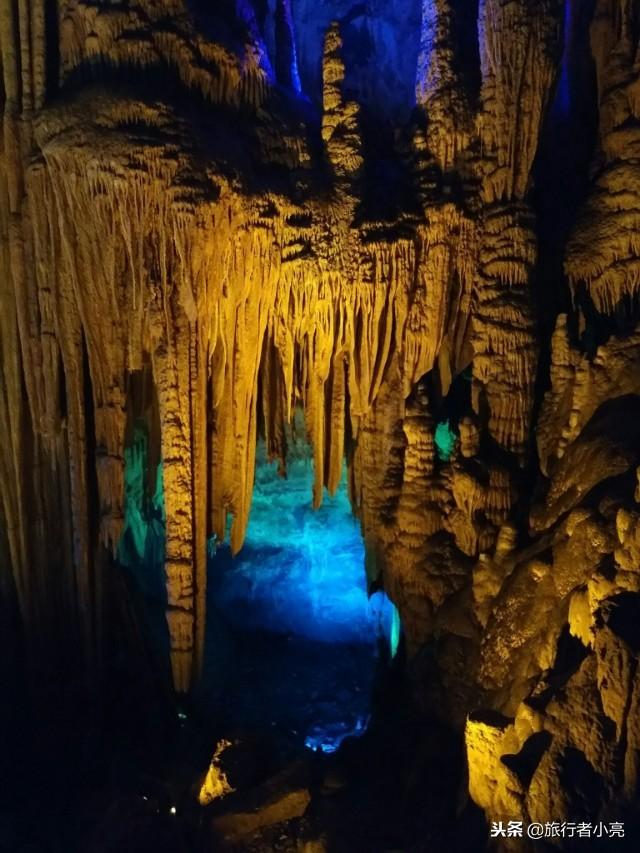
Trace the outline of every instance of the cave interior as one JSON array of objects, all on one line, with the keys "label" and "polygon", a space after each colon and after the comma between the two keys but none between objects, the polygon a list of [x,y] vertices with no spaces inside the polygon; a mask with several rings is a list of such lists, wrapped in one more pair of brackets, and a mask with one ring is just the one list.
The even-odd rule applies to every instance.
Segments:
[{"label": "cave interior", "polygon": [[640,0],[0,0],[0,691],[1,850],[14,853],[528,853],[640,847]]}]

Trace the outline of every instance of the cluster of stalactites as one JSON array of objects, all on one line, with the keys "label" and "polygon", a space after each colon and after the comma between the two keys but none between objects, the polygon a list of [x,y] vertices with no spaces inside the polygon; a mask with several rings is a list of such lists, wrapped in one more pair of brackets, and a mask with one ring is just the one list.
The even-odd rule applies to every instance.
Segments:
[{"label": "cluster of stalactites", "polygon": [[469,144],[472,121],[471,111],[459,71],[460,58],[457,54],[454,33],[454,5],[452,0],[423,0],[421,33],[416,80],[416,103],[427,113],[427,146],[442,170],[447,171],[455,166],[456,158]]},{"label": "cluster of stalactites", "polygon": [[101,75],[106,70],[144,70],[147,76],[167,68],[178,77],[185,88],[197,91],[210,101],[237,107],[243,105],[260,106],[266,98],[271,80],[271,69],[262,43],[249,15],[240,16],[247,28],[247,42],[240,57],[222,44],[209,40],[197,32],[183,0],[172,0],[158,4],[149,0],[143,0],[123,6],[66,0],[60,4],[59,19],[60,82],[81,74],[91,79],[93,65]]},{"label": "cluster of stalactites", "polygon": [[562,7],[558,0],[532,5],[520,0],[480,2],[479,21],[481,71],[481,107],[476,120],[482,153],[478,163],[483,205],[479,266],[478,310],[474,316],[474,395],[476,412],[486,404],[489,412],[488,430],[493,439],[523,460],[527,455],[537,357],[537,347],[531,287],[537,254],[534,217],[526,200],[543,118],[557,74],[560,59]]},{"label": "cluster of stalactites", "polygon": [[599,131],[598,172],[594,189],[586,203],[567,248],[565,267],[574,295],[581,296],[583,291],[598,312],[606,315],[627,314],[628,305],[634,304],[640,290],[640,189],[640,168],[638,161],[640,154],[640,44],[634,19],[634,4],[601,0],[597,5],[591,29],[591,43],[596,67],[599,101]]},{"label": "cluster of stalactites", "polygon": [[[185,189],[184,175],[197,177],[189,186],[207,187],[207,181],[174,142],[150,146],[121,130],[140,122],[161,132],[167,117],[160,108],[121,99],[95,99],[87,109],[50,111],[37,128],[44,163],[28,171],[26,196],[8,264],[17,305],[22,364],[32,423],[39,437],[64,436],[72,526],[69,542],[82,613],[94,608],[86,498],[89,490],[87,447],[95,443],[100,541],[114,553],[122,530],[124,449],[129,375],[150,363],[158,399],[166,508],[166,568],[171,654],[175,687],[184,690],[201,662],[205,619],[206,543],[212,531],[222,540],[231,515],[231,547],[236,552],[242,546],[252,497],[257,433],[263,425],[270,454],[285,462],[284,432],[295,404],[302,403],[315,462],[314,504],[337,487],[347,446],[350,450],[350,494],[363,526],[371,576],[384,569],[399,601],[402,583],[413,574],[430,535],[445,530],[461,552],[474,556],[508,514],[514,498],[508,473],[492,468],[484,486],[464,460],[479,452],[482,429],[504,448],[523,457],[529,425],[536,356],[528,291],[536,253],[530,214],[521,197],[537,137],[549,66],[537,67],[545,26],[519,2],[482,5],[485,66],[484,128],[495,170],[483,172],[484,208],[470,215],[449,199],[430,208],[412,236],[374,241],[352,225],[362,161],[357,105],[345,100],[339,26],[329,28],[324,51],[322,139],[335,182],[333,197],[297,206],[281,196],[247,197],[216,176],[211,192]],[[61,68],[63,76],[97,52],[112,63],[154,64],[159,57],[177,68],[183,81],[217,100],[255,102],[235,57],[227,66],[221,48],[187,40],[177,5],[175,32],[153,25],[143,46],[130,34],[140,10],[109,9],[68,2],[61,13]],[[472,360],[474,417],[465,423],[463,456],[444,474],[435,470],[431,417],[421,378],[435,370],[442,393]],[[430,69],[435,94],[447,87],[446,6],[439,3]],[[510,22],[514,6],[532,44],[503,58],[494,42]],[[495,60],[517,68],[534,102],[517,111],[516,77],[496,76]],[[398,525],[417,528],[412,550],[397,539]],[[517,143],[500,127],[511,119],[527,128]],[[54,390],[65,385],[65,415]],[[424,95],[435,116],[438,96]],[[439,152],[444,165],[454,155],[445,147]],[[88,439],[88,405],[96,433]],[[209,75],[209,61],[226,70]]]},{"label": "cluster of stalactites", "polygon": [[547,0],[534,4],[520,0],[481,0],[479,15],[479,36],[482,79],[481,108],[478,117],[478,128],[482,147],[481,170],[483,177],[483,197],[488,202],[524,198],[528,190],[542,122],[557,77],[561,54],[563,10],[561,0]]},{"label": "cluster of stalactites", "polygon": [[[423,157],[434,160],[445,173],[455,167],[475,173],[479,186],[472,249],[467,255],[475,288],[475,307],[470,311],[472,331],[474,410],[487,419],[486,428],[496,443],[524,461],[527,455],[537,357],[535,322],[531,293],[537,253],[534,218],[527,202],[530,177],[544,114],[558,70],[560,55],[562,7],[556,0],[534,6],[522,0],[480,2],[478,23],[481,71],[480,103],[475,113],[465,91],[454,34],[456,7],[450,0],[423,3],[423,25],[416,89],[418,105],[425,111],[427,124],[426,141],[417,147]],[[433,204],[438,202],[429,195],[426,202],[427,218],[434,219]],[[458,241],[447,233],[443,240],[451,246]]]},{"label": "cluster of stalactites", "polygon": [[[473,591],[477,616],[484,628],[479,675],[484,689],[494,691],[492,704],[509,718],[470,716],[466,729],[470,795],[492,821],[517,814],[519,819],[542,821],[564,819],[575,805],[581,772],[574,783],[562,772],[571,753],[597,774],[602,793],[593,801],[601,813],[637,798],[640,688],[631,638],[625,627],[634,620],[640,590],[638,513],[631,497],[638,445],[633,408],[640,392],[640,337],[637,296],[640,285],[639,152],[638,3],[625,0],[597,0],[591,26],[591,46],[597,75],[599,119],[591,187],[566,249],[565,268],[574,297],[570,311],[557,317],[551,343],[550,388],[545,395],[536,426],[539,466],[547,481],[543,500],[532,501],[529,523],[536,549],[514,550],[515,540],[480,560],[474,570]],[[581,654],[573,673],[553,687],[567,630]],[[535,737],[539,746],[535,772],[521,775],[522,762]],[[626,481],[624,493],[617,485],[623,474]],[[532,701],[544,691],[544,704]],[[606,316],[601,326],[597,314]]]},{"label": "cluster of stalactites", "polygon": [[[406,391],[433,366],[446,341],[447,358],[439,368],[448,377],[463,364],[472,277],[465,254],[447,243],[448,227],[469,228],[452,209],[411,241],[361,245],[336,215],[318,204],[310,213],[312,234],[332,234],[324,260],[287,255],[286,241],[298,211],[283,199],[269,225],[256,219],[253,203],[225,188],[217,201],[186,205],[184,195],[174,195],[170,184],[180,171],[170,157],[147,162],[148,171],[117,171],[106,138],[101,139],[108,162],[96,160],[97,147],[73,150],[57,134],[50,143],[41,137],[46,166],[28,172],[27,198],[31,216],[24,221],[23,243],[39,253],[20,286],[31,312],[25,356],[26,385],[36,427],[46,435],[60,432],[59,412],[49,393],[61,383],[36,365],[55,371],[61,359],[66,387],[70,464],[77,479],[72,513],[82,556],[90,550],[81,504],[88,484],[80,460],[85,429],[82,418],[86,368],[92,393],[101,542],[114,552],[123,524],[123,475],[128,376],[150,362],[158,399],[166,509],[166,569],[174,681],[180,689],[188,686],[193,652],[203,625],[206,540],[211,532],[224,539],[228,517],[232,515],[231,544],[235,552],[242,546],[251,502],[257,433],[262,419],[270,453],[285,461],[284,433],[295,403],[302,402],[315,465],[314,503],[319,505],[324,487],[334,492],[340,479],[348,434],[365,446],[373,408],[382,393],[389,399],[389,372],[399,375],[391,397],[400,423]],[[369,531],[374,531],[372,490],[359,502],[368,504]],[[367,479],[379,463],[373,455],[358,476]]]}]

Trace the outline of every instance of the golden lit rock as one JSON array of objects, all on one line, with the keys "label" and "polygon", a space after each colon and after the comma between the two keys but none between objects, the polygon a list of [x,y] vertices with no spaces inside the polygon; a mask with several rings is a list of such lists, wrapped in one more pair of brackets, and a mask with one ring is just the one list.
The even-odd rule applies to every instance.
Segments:
[{"label": "golden lit rock", "polygon": [[[211,553],[227,539],[234,556],[243,548],[251,510],[259,440],[285,477],[292,434],[304,432],[313,460],[313,507],[337,492],[345,471],[351,504],[363,537],[369,591],[384,590],[397,606],[403,637],[398,663],[417,707],[441,718],[465,740],[470,794],[489,820],[579,820],[585,785],[593,793],[592,816],[605,817],[637,796],[640,743],[638,604],[640,597],[640,76],[637,0],[598,0],[592,11],[556,0],[482,0],[478,5],[439,0],[415,4],[415,109],[404,123],[382,117],[356,84],[381,42],[394,42],[365,3],[347,12],[330,4],[228,3],[60,1],[0,0],[3,123],[0,144],[0,618],[7,630],[6,660],[24,662],[24,690],[33,706],[45,707],[48,685],[79,692],[66,702],[99,713],[122,632],[145,661],[146,638],[118,553],[127,532],[127,462],[140,429],[148,442],[147,479],[160,470],[159,502],[140,485],[139,500],[161,531],[163,659],[177,693],[191,692],[203,676]],[[235,840],[306,814],[313,795],[306,781],[277,778],[213,822],[220,837]],[[323,8],[328,16],[317,34],[318,86],[312,93],[296,59],[296,27],[313,29]],[[199,796],[203,805],[233,793],[221,763],[228,741],[220,740]],[[333,841],[320,832],[307,849],[330,849]],[[411,51],[393,43],[397,60]],[[378,14],[399,14],[394,1]]]},{"label": "golden lit rock", "polygon": [[233,788],[230,784],[226,774],[221,765],[221,760],[224,754],[225,750],[232,746],[231,742],[227,740],[222,740],[217,745],[208,770],[199,792],[198,799],[200,805],[207,805],[216,800],[220,799],[233,792]]}]

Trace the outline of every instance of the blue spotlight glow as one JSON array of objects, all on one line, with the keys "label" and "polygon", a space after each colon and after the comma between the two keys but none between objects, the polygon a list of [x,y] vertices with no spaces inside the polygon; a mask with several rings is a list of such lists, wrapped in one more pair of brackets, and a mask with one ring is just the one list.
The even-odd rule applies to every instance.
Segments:
[{"label": "blue spotlight glow", "polygon": [[381,636],[391,637],[397,623],[393,605],[382,592],[368,597],[364,563],[364,548],[358,523],[352,514],[344,477],[337,493],[333,498],[326,495],[321,509],[313,510],[310,499],[313,479],[313,469],[310,459],[297,459],[289,464],[287,480],[277,476],[277,464],[262,463],[257,466],[255,487],[245,546],[235,559],[231,559],[226,546],[219,548],[215,560],[219,564],[212,583],[217,584],[216,599],[231,621],[240,627],[297,635],[317,641],[338,644],[356,643],[374,645]]},{"label": "blue spotlight glow", "polygon": [[416,74],[416,99],[418,103],[426,103],[436,87],[438,80],[438,69],[433,63],[438,30],[437,26],[438,20],[438,10],[432,0],[428,0],[422,4],[422,17],[420,29],[420,42]]},{"label": "blue spotlight glow", "polygon": [[149,443],[146,429],[138,426],[134,430],[133,441],[124,451],[124,524],[118,547],[118,560],[121,565],[131,567],[142,564],[145,560],[159,563],[163,561],[163,555],[166,519],[163,486],[163,475],[162,462],[158,464],[155,474],[155,487],[153,495],[147,495],[148,485]]},{"label": "blue spotlight glow", "polygon": [[236,0],[236,12],[238,16],[246,26],[248,34],[252,41],[257,52],[260,66],[263,70],[267,78],[270,82],[274,82],[275,76],[268,54],[266,46],[257,23],[254,9],[249,0]]},{"label": "blue spotlight glow", "polygon": [[291,84],[295,93],[300,97],[303,93],[302,85],[299,72],[296,37],[293,20],[290,0],[284,0],[284,12],[286,25],[290,34],[291,44],[290,69],[290,76]]},{"label": "blue spotlight glow", "polygon": [[315,752],[321,752],[326,754],[330,754],[336,752],[344,740],[348,737],[356,737],[361,735],[365,732],[370,718],[359,717],[355,725],[350,727],[347,723],[336,723],[332,725],[327,725],[323,727],[317,726],[312,728],[311,732],[305,738],[305,747]]},{"label": "blue spotlight glow", "polygon": [[[234,706],[234,719],[270,719],[277,729],[291,732],[297,743],[319,753],[335,753],[346,738],[363,734],[368,726],[370,703],[378,666],[397,652],[400,635],[400,620],[396,608],[382,591],[368,596],[363,541],[347,495],[346,472],[335,497],[325,496],[321,509],[312,509],[313,467],[308,446],[295,443],[285,479],[278,477],[277,465],[266,462],[264,445],[260,442],[252,506],[245,545],[234,559],[228,546],[210,541],[209,591],[217,613],[233,636],[240,639],[241,657],[233,660],[239,671],[252,673],[249,694],[234,694],[236,681],[232,678],[225,702]],[[379,656],[386,643],[388,655]]]}]

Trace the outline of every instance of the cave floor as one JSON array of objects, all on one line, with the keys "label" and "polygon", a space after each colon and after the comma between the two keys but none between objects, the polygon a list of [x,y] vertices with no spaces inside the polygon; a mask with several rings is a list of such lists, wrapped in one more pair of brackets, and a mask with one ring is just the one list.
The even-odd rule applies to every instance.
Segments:
[{"label": "cave floor", "polygon": [[[384,649],[360,644],[332,645],[295,636],[246,631],[217,637],[233,664],[223,680],[205,669],[203,685],[193,712],[201,725],[206,718],[217,737],[247,745],[240,763],[238,792],[208,807],[214,823],[216,815],[242,811],[244,788],[259,788],[267,776],[276,776],[286,767],[302,768],[311,801],[303,816],[265,828],[234,843],[221,844],[220,849],[256,853],[299,851],[337,853],[433,853],[440,850],[480,853],[487,836],[481,816],[459,800],[460,741],[436,723],[428,725],[411,711],[395,667],[385,656]],[[251,767],[251,756],[260,765]]]},{"label": "cave floor", "polygon": [[[244,677],[252,678],[256,688],[251,697],[241,691],[211,719],[205,700],[188,702],[169,710],[140,703],[132,693],[128,702],[120,700],[110,737],[102,742],[101,758],[90,763],[60,751],[55,774],[30,775],[22,789],[23,799],[7,824],[0,809],[0,849],[18,853],[242,853],[446,853],[481,853],[486,846],[486,829],[483,818],[461,795],[462,742],[447,730],[412,713],[394,670],[383,671],[377,676],[371,721],[364,735],[346,738],[337,752],[328,754],[303,747],[297,725],[317,718],[320,707],[326,723],[334,719],[340,681],[358,665],[358,659],[344,654],[324,655],[323,669],[305,673],[302,655],[299,669],[289,669],[277,689],[267,676],[281,666],[287,642],[282,639],[280,648],[263,646],[259,678],[255,675],[256,649],[238,664],[238,686]],[[248,833],[235,843],[223,840],[215,830],[215,818],[242,810],[245,798],[291,767],[303,776],[309,802],[304,814]],[[198,805],[197,795],[218,739],[234,734],[244,749],[238,768],[236,792],[205,808]],[[272,701],[271,691],[278,695],[277,713],[259,713],[265,701]],[[357,690],[348,701],[364,701]]]},{"label": "cave floor", "polygon": [[368,721],[378,664],[378,654],[374,646],[365,644],[333,645],[298,636],[246,631],[233,633],[231,640],[232,656],[222,678],[210,677],[205,669],[202,688],[198,697],[199,712],[209,714],[224,737],[233,737],[235,733],[249,731],[267,738],[284,750],[307,748],[333,753],[345,736],[363,731]]},{"label": "cave floor", "polygon": [[[201,691],[177,704],[169,691],[138,680],[139,667],[114,673],[115,690],[105,734],[91,747],[72,724],[66,740],[57,737],[52,755],[34,768],[23,767],[9,813],[0,813],[0,852],[24,853],[276,853],[482,853],[487,839],[483,817],[461,796],[462,739],[413,711],[399,667],[379,658],[371,645],[333,645],[287,635],[214,630],[208,639],[218,650],[204,670]],[[292,769],[301,780],[309,803],[300,815],[267,825],[230,843],[216,831],[216,818],[241,811],[249,797]],[[239,759],[231,768],[235,793],[204,808],[197,803],[198,793],[217,743],[224,738],[239,743]],[[319,744],[342,745],[334,752],[322,752]],[[352,733],[368,719],[367,731]]]}]

